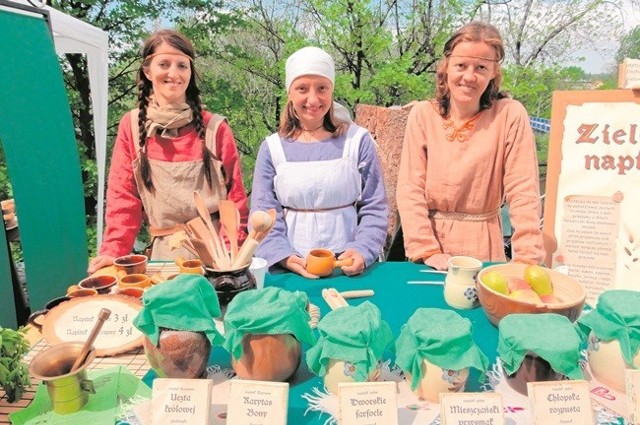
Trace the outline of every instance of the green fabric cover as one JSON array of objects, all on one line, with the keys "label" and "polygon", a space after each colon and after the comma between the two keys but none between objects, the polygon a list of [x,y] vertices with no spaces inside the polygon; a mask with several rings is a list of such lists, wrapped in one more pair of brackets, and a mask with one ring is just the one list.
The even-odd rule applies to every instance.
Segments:
[{"label": "green fabric cover", "polygon": [[259,290],[250,290],[244,291],[235,296],[228,306],[224,316],[225,336],[224,348],[237,360],[243,355],[243,346],[242,342],[245,335],[267,334],[271,335],[280,334],[291,334],[301,341],[311,345],[316,341],[309,324],[310,317],[306,309],[308,298],[305,292],[298,291],[292,292],[276,287],[269,287]]},{"label": "green fabric cover", "polygon": [[132,323],[145,334],[154,345],[158,344],[160,328],[168,328],[174,330],[183,330],[205,333],[212,345],[221,345],[224,339],[216,329],[213,319],[221,315],[218,297],[209,281],[202,276],[194,274],[180,274],[174,278],[148,289],[143,296],[143,307]]},{"label": "green fabric cover", "polygon": [[480,380],[483,380],[489,363],[488,359],[475,344],[472,338],[472,326],[471,322],[454,311],[434,308],[418,308],[402,328],[400,334],[395,343],[396,353],[396,364],[412,376],[411,388],[415,390],[423,376],[422,362],[424,358],[431,363],[443,369],[456,370],[472,367],[481,371]]},{"label": "green fabric cover", "polygon": [[359,305],[342,307],[328,313],[325,317],[321,319],[317,327],[320,334],[318,341],[306,354],[306,360],[310,369],[322,378],[326,373],[329,360],[336,359],[352,363],[355,368],[354,379],[358,382],[364,382],[372,371],[376,368],[386,347],[392,342],[393,337],[389,324],[381,318],[380,310],[372,303],[366,301]]},{"label": "green fabric cover", "polygon": [[509,375],[515,373],[520,366],[526,354],[530,352],[534,353],[548,362],[553,370],[572,379],[585,379],[579,364],[581,339],[580,331],[565,316],[549,313],[542,314],[510,314],[501,319],[498,326],[499,336],[497,350],[505,370]]},{"label": "green fabric cover", "polygon": [[578,326],[588,336],[589,330],[593,331],[597,338],[606,341],[617,340],[620,344],[623,357],[628,366],[634,367],[634,359],[640,348],[640,292],[629,290],[609,290],[600,294],[597,301],[596,309],[589,312],[577,320]]}]

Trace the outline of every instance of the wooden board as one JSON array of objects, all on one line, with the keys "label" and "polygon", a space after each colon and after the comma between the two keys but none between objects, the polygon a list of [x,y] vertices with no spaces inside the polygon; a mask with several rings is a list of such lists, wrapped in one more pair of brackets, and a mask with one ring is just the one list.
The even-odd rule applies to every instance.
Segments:
[{"label": "wooden board", "polygon": [[140,301],[130,297],[118,295],[99,295],[95,296],[75,298],[60,304],[49,311],[45,316],[43,321],[42,334],[49,344],[53,345],[64,342],[77,341],[85,342],[92,330],[100,310],[104,307],[112,311],[109,318],[104,324],[94,344],[97,357],[110,356],[126,352],[141,346],[144,336],[133,324],[133,320],[142,307]]}]

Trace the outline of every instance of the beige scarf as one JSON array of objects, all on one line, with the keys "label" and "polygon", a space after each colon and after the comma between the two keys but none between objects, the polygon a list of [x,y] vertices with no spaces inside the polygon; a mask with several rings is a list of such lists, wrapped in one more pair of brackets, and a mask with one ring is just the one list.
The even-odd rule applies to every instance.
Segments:
[{"label": "beige scarf", "polygon": [[185,103],[178,103],[159,106],[152,98],[148,106],[145,126],[148,137],[153,137],[158,131],[163,138],[174,138],[178,136],[178,129],[192,122],[193,118],[191,107]]}]

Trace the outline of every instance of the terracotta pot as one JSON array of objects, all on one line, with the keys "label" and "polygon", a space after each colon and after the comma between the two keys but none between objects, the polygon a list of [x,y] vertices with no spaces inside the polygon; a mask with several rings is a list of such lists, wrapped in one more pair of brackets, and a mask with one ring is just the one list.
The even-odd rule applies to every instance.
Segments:
[{"label": "terracotta pot", "polygon": [[148,338],[144,338],[143,345],[148,361],[159,377],[164,378],[201,378],[205,373],[211,349],[211,345],[204,332],[197,332],[167,329],[161,329],[158,346],[154,345]]},{"label": "terracotta pot", "polygon": [[254,335],[246,335],[243,339],[243,353],[239,360],[231,359],[231,364],[238,377],[242,379],[267,381],[284,382],[295,374],[301,360],[301,345],[295,337],[289,334],[277,334],[273,335],[258,334]]},{"label": "terracotta pot", "polygon": [[220,270],[205,268],[205,276],[213,286],[218,296],[220,305],[225,306],[240,292],[251,289],[256,289],[256,281],[254,276],[249,269],[250,263],[246,266],[236,270]]},{"label": "terracotta pot", "polygon": [[528,395],[527,382],[553,381],[557,381],[565,379],[564,375],[553,370],[548,362],[535,354],[531,353],[526,355],[517,371],[513,374],[506,377],[506,381],[511,388],[523,395]]},{"label": "terracotta pot", "polygon": [[592,331],[589,336],[589,342],[587,352],[589,365],[594,376],[596,378],[603,383],[623,393],[626,393],[626,388],[625,373],[626,369],[640,368],[640,353],[639,351],[633,359],[634,366],[628,365],[622,355],[620,344],[617,340],[606,341],[598,339]]}]

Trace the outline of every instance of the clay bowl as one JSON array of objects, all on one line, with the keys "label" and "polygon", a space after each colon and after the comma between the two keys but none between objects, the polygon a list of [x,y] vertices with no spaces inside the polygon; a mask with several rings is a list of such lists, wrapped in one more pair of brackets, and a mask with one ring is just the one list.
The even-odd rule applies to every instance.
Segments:
[{"label": "clay bowl", "polygon": [[586,291],[577,280],[559,272],[549,269],[544,269],[549,273],[554,289],[554,294],[561,302],[550,304],[529,302],[513,298],[495,291],[483,284],[482,279],[483,275],[489,271],[494,270],[503,274],[507,279],[516,277],[523,278],[526,264],[514,263],[508,263],[485,267],[478,273],[476,285],[480,303],[490,321],[497,326],[500,320],[505,316],[512,313],[554,313],[566,316],[572,323],[578,318],[582,311],[586,297]]},{"label": "clay bowl", "polygon": [[301,360],[301,345],[295,337],[289,334],[277,334],[273,335],[263,334],[247,335],[243,338],[243,355],[237,360],[231,357],[231,364],[238,377],[242,379],[278,382],[283,382],[290,378],[296,372]]}]

